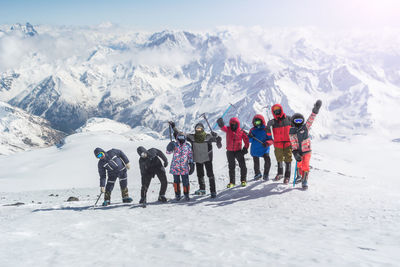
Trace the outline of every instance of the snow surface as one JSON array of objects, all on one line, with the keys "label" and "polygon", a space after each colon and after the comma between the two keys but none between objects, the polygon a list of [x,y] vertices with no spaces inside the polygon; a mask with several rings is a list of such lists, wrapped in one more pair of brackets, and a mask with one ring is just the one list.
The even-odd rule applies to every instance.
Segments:
[{"label": "snow surface", "polygon": [[[61,148],[52,147],[0,157],[0,176],[0,226],[3,235],[0,241],[0,266],[251,266],[397,266],[400,259],[400,183],[395,167],[400,160],[400,143],[368,136],[360,136],[350,141],[314,140],[313,147],[312,167],[308,192],[281,183],[253,181],[252,160],[246,155],[249,181],[248,186],[244,188],[225,189],[228,179],[225,149],[215,150],[216,157],[214,162],[218,194],[214,201],[207,196],[201,197],[192,196],[193,201],[161,204],[156,202],[159,188],[158,178],[153,180],[148,193],[149,205],[145,210],[138,205],[140,190],[140,179],[136,149],[140,145],[147,147],[156,147],[164,151],[168,140],[155,140],[133,141],[127,136],[108,131],[96,132],[89,131],[69,136]],[[132,166],[128,173],[128,185],[134,204],[92,208],[99,192],[98,186],[97,161],[92,152],[97,145],[107,150],[114,147],[123,150],[131,160]],[[111,202],[121,203],[119,185],[115,187]],[[191,175],[191,193],[197,189],[197,177]],[[272,155],[271,177],[276,174],[276,160]],[[80,202],[65,202],[69,196],[79,196]],[[173,198],[173,187],[168,184],[167,198]],[[26,203],[20,206],[6,206],[18,202]],[[172,183],[172,177],[168,174],[168,180]]]}]

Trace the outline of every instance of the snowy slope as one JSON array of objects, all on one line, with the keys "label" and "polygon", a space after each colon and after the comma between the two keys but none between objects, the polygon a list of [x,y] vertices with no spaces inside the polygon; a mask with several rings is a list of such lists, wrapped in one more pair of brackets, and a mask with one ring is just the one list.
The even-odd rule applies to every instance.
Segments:
[{"label": "snowy slope", "polygon": [[[400,41],[398,31],[366,32],[342,32],[330,34],[313,29],[224,28],[207,32],[167,31],[153,33],[135,32],[128,29],[111,25],[95,27],[54,27],[42,25],[33,27],[17,25],[2,25],[3,33],[0,37],[0,99],[49,120],[55,128],[70,132],[82,126],[90,117],[104,117],[128,124],[133,128],[143,126],[163,134],[168,135],[166,120],[174,119],[190,130],[201,113],[206,112],[213,123],[231,103],[236,106],[226,117],[238,116],[248,128],[254,113],[266,114],[266,106],[281,102],[288,114],[296,112],[308,114],[317,97],[323,100],[323,122],[314,129],[316,137],[344,137],[378,130],[390,136],[386,131],[388,127],[400,130],[400,125],[396,116],[400,99],[400,74],[399,69]],[[35,30],[35,34],[24,34]]]},{"label": "snowy slope", "polygon": [[[137,146],[156,147],[164,151],[167,140],[133,142],[124,136],[107,131],[78,133],[67,138],[65,145],[59,149],[53,147],[18,154],[0,158],[0,165],[9,167],[0,169],[1,204],[0,209],[0,225],[3,237],[0,241],[0,255],[2,266],[25,266],[30,264],[44,266],[189,266],[397,266],[400,259],[400,205],[399,190],[400,182],[393,168],[381,168],[376,166],[394,166],[400,159],[400,147],[398,143],[362,136],[355,138],[352,142],[327,140],[314,142],[310,188],[306,192],[274,182],[256,182],[250,180],[246,188],[225,189],[228,175],[224,149],[216,150],[215,167],[218,195],[218,199],[212,200],[207,196],[195,198],[190,202],[156,204],[159,187],[158,179],[153,179],[148,195],[150,205],[145,209],[138,206],[140,187]],[[134,201],[132,205],[91,208],[97,198],[98,188],[97,161],[91,152],[96,145],[106,149],[114,147],[124,149],[133,164],[128,173],[128,186]],[[120,202],[120,191],[117,184],[111,199],[116,203]],[[246,155],[249,177],[253,177],[252,162]],[[196,176],[191,176],[191,192],[197,189]],[[64,202],[70,196],[80,197],[80,202]],[[273,156],[271,176],[276,174],[276,163]],[[168,184],[167,194],[169,198],[173,197],[172,185]],[[17,202],[24,202],[23,206],[6,206]],[[390,157],[380,157],[384,150]],[[373,141],[377,146],[365,146]],[[167,180],[172,181],[170,174]]]},{"label": "snowy slope", "polygon": [[65,135],[65,134],[59,131],[52,129],[49,122],[42,118],[28,114],[23,110],[13,107],[5,102],[0,102],[0,130],[2,133],[0,137],[0,154],[6,155],[18,152],[50,146],[51,146],[59,142]]}]

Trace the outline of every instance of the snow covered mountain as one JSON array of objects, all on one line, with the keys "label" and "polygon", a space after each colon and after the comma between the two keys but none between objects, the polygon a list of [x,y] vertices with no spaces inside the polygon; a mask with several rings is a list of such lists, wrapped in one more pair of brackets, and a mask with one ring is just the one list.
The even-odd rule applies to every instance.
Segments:
[{"label": "snow covered mountain", "polygon": [[195,123],[201,113],[206,112],[212,125],[230,104],[234,104],[226,118],[237,115],[248,129],[255,113],[266,115],[267,106],[280,102],[288,114],[296,112],[309,113],[315,100],[320,97],[323,101],[320,124],[315,127],[315,135],[320,137],[356,135],[372,131],[385,132],[394,138],[399,138],[385,129],[400,129],[400,122],[396,118],[400,96],[400,35],[395,30],[376,33],[339,33],[331,36],[312,29],[291,29],[227,28],[205,33],[178,31],[165,31],[154,33],[135,32],[124,28],[108,25],[92,28],[74,27],[26,26],[25,32],[36,32],[22,37],[11,33],[21,27],[2,25],[0,37],[0,99],[50,121],[53,128],[70,132],[82,126],[90,117],[104,117],[128,124],[133,128],[142,126],[167,135],[167,120],[176,120],[179,127],[189,130]]},{"label": "snow covered mountain", "polygon": [[0,102],[0,130],[2,133],[0,137],[0,155],[6,155],[35,148],[45,147],[53,145],[59,142],[65,135],[65,134],[59,131],[52,129],[49,122],[44,119],[27,113],[23,110],[13,107],[5,102]]}]

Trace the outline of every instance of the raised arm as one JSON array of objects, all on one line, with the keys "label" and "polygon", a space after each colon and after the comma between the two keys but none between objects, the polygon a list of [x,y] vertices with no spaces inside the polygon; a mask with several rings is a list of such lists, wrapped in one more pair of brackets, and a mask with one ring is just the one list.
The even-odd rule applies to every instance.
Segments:
[{"label": "raised arm", "polygon": [[317,100],[313,107],[312,112],[308,119],[307,118],[306,126],[308,130],[310,129],[314,121],[316,116],[319,112],[319,110],[322,104],[322,102],[321,100]]}]

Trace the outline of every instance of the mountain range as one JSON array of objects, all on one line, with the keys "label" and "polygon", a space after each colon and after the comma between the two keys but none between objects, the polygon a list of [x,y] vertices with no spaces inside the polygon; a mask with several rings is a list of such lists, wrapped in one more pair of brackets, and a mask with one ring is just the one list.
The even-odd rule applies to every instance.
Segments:
[{"label": "mountain range", "polygon": [[169,30],[153,33],[135,31],[125,27],[110,25],[100,25],[96,27],[74,27],[39,25],[0,25],[0,100],[34,115],[46,119],[54,129],[70,134],[85,124],[92,117],[108,118],[135,127],[144,127],[168,136],[168,120],[176,120],[178,128],[191,132],[196,122],[204,120],[199,116],[205,112],[212,126],[232,103],[225,121],[234,116],[238,116],[245,128],[251,127],[252,117],[257,113],[271,118],[270,105],[280,102],[288,116],[298,111],[308,116],[317,98],[323,101],[319,123],[315,125],[313,133],[316,138],[348,138],[352,136],[371,132],[384,133],[394,138],[393,129],[400,129],[400,122],[396,118],[400,101],[400,36],[396,30],[377,32],[343,32],[330,34],[314,29],[275,29],[227,27],[207,32],[196,32]]}]

